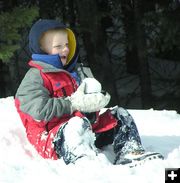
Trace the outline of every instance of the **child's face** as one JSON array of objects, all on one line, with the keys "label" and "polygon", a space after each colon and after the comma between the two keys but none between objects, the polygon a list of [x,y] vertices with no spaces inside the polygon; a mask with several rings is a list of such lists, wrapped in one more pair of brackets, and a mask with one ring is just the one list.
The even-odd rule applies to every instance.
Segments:
[{"label": "child's face", "polygon": [[68,38],[67,33],[63,31],[57,31],[55,32],[49,32],[45,33],[44,38],[43,36],[42,46],[44,51],[49,54],[59,54],[63,65],[65,65],[67,61],[68,53],[69,55]]}]

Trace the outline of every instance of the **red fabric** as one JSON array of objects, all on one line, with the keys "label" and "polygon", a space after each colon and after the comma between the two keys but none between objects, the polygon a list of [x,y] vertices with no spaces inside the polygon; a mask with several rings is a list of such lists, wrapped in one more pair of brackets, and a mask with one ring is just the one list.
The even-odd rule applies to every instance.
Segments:
[{"label": "red fabric", "polygon": [[81,118],[86,117],[79,111],[75,111],[74,113],[73,111],[73,116],[77,116]]},{"label": "red fabric", "polygon": [[93,125],[92,123],[92,128],[95,133],[99,133],[102,132],[107,131],[113,128],[117,125],[117,120],[111,113],[109,109],[107,111],[99,115],[96,122]]},{"label": "red fabric", "polygon": [[[55,117],[48,122],[44,121],[40,121],[40,122],[35,120],[29,115],[27,113],[23,113],[20,109],[20,102],[16,97],[15,102],[15,103],[17,110],[26,129],[27,137],[30,143],[34,146],[37,151],[43,158],[58,159],[57,155],[54,149],[54,145],[53,142],[54,138],[58,131],[61,126],[70,119],[73,115],[64,115],[60,118]],[[45,87],[49,90],[51,95],[50,97],[60,97],[65,96],[63,95],[69,96],[77,89],[77,85],[75,80],[68,73],[64,72],[52,73],[54,72],[48,73],[44,73],[40,70],[44,68],[30,62],[29,64],[39,69],[41,74],[41,76],[44,82],[44,87]]]},{"label": "red fabric", "polygon": [[44,68],[38,64],[36,64],[35,61],[34,63],[32,59],[31,62],[30,60],[28,64],[32,67],[35,67],[39,69],[40,70]]},{"label": "red fabric", "polygon": [[[71,117],[75,116],[84,117],[84,116],[80,111],[76,111],[71,115],[64,115],[60,118],[55,117],[50,121],[48,123],[44,121],[38,122],[33,119],[30,115],[23,113],[20,109],[20,101],[17,99],[15,99],[15,103],[17,110],[26,129],[27,137],[30,142],[35,148],[40,155],[44,158],[49,158],[54,160],[58,159],[57,155],[54,149],[54,145],[53,142],[54,138],[62,124],[66,123]],[[50,73],[45,73],[41,72],[41,67],[37,65],[33,65],[30,61],[30,65],[40,69],[41,75],[44,82],[44,87],[45,87],[50,91],[51,95],[51,97],[60,97],[64,96],[64,91],[67,96],[69,96],[77,89],[77,85],[75,80],[68,74],[66,72]],[[95,133],[98,133],[103,132],[109,130],[113,128],[117,125],[117,121],[112,115],[108,109],[105,113],[99,115],[97,111],[97,118],[96,123],[92,124],[92,128]]]},{"label": "red fabric", "polygon": [[19,107],[20,107],[20,103],[18,99],[15,99],[15,104],[18,112],[20,116],[24,126],[25,126],[26,130],[27,137],[30,143],[34,146],[37,151],[43,158],[54,159],[54,160],[58,159],[57,155],[54,149],[54,145],[53,143],[54,137],[58,130],[60,126],[60,124],[58,125],[48,132],[47,133],[46,127],[44,122],[37,122],[29,115],[22,112]]}]

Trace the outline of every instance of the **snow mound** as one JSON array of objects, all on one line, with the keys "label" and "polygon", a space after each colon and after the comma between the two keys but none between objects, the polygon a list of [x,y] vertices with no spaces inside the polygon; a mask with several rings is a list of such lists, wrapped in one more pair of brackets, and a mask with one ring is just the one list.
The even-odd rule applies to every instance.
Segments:
[{"label": "snow mound", "polygon": [[[5,183],[21,183],[44,182],[48,182],[83,183],[120,183],[118,182],[129,183],[135,182],[144,183],[165,183],[165,168],[175,168],[180,167],[180,115],[175,111],[156,111],[152,109],[148,110],[129,110],[135,120],[141,136],[142,137],[142,141],[146,149],[150,151],[156,151],[161,153],[165,156],[165,160],[154,160],[136,168],[131,169],[125,166],[117,165],[113,165],[109,162],[113,158],[112,147],[110,146],[105,147],[97,159],[91,161],[85,159],[80,161],[75,165],[65,165],[62,160],[55,161],[51,160],[45,160],[40,157],[29,143],[26,138],[25,130],[14,105],[14,97],[8,97],[6,98],[0,99],[0,144],[1,148],[0,153],[0,182]],[[105,158],[107,155],[108,160]]]}]

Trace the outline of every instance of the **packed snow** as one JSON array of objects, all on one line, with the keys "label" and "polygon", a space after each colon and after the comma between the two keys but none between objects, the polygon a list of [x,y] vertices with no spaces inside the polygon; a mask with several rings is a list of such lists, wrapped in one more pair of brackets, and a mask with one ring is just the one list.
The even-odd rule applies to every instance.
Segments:
[{"label": "packed snow", "polygon": [[120,165],[113,165],[111,162],[113,158],[112,147],[110,146],[105,147],[104,150],[99,152],[99,156],[95,160],[82,159],[75,165],[65,165],[62,159],[58,160],[46,160],[41,158],[27,140],[24,128],[14,105],[14,101],[13,97],[9,97],[0,99],[0,177],[0,183],[13,183],[52,182],[75,183],[130,183],[134,182],[143,183],[165,183],[165,168],[176,168],[180,167],[180,115],[175,111],[169,111],[165,110],[161,111],[157,111],[152,109],[146,110],[129,110],[129,111],[135,120],[141,136],[143,144],[147,151],[154,151],[162,153],[166,160],[155,160],[147,162],[143,165],[134,168],[130,168]]}]

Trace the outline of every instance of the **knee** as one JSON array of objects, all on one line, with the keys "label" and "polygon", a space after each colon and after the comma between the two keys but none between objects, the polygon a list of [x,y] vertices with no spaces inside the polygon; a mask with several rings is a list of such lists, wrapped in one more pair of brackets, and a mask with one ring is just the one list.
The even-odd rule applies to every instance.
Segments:
[{"label": "knee", "polygon": [[112,113],[118,120],[121,125],[128,125],[126,126],[130,127],[132,122],[133,122],[133,119],[129,112],[125,109],[121,107],[117,107],[119,106],[116,107],[112,109]]},{"label": "knee", "polygon": [[64,129],[64,133],[69,134],[71,137],[74,134],[80,135],[84,134],[85,131],[90,130],[91,130],[91,126],[89,121],[83,118],[78,117],[74,117],[70,119],[67,123]]}]

